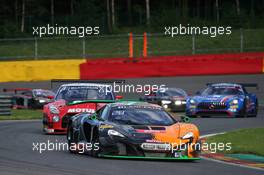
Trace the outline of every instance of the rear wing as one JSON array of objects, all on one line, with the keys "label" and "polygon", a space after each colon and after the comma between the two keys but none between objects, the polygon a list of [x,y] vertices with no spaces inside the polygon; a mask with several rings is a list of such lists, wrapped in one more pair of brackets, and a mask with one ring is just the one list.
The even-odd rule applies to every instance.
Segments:
[{"label": "rear wing", "polygon": [[[229,83],[231,84],[235,84],[240,85],[245,88],[248,87],[256,88],[258,91],[259,88],[257,83]],[[210,86],[214,84],[222,84],[220,83],[208,83],[205,85]]]},{"label": "rear wing", "polygon": [[71,83],[93,83],[104,84],[108,84],[119,83],[117,84],[125,83],[125,80],[87,80],[71,79],[52,79],[51,82],[51,90],[53,87],[54,83],[68,83],[66,84]]}]

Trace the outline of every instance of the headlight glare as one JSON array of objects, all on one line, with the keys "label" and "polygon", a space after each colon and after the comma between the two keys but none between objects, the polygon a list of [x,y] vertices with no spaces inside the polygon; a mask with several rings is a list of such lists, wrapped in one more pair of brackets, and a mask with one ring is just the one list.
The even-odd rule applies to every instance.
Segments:
[{"label": "headlight glare", "polygon": [[168,100],[163,100],[161,101],[162,105],[169,104],[172,102]]},{"label": "headlight glare", "polygon": [[59,114],[59,111],[57,107],[53,105],[51,105],[50,104],[49,109],[52,114]]},{"label": "headlight glare", "polygon": [[54,121],[52,122],[59,122],[60,119],[59,116],[55,116],[57,115],[53,116],[52,120]]},{"label": "headlight glare", "polygon": [[189,139],[193,137],[194,137],[194,136],[193,132],[189,132],[183,136],[182,139]]},{"label": "headlight glare", "polygon": [[175,105],[181,105],[182,103],[182,101],[178,100],[176,100],[175,103]]},{"label": "headlight glare", "polygon": [[195,102],[192,98],[190,101],[191,104],[195,104]]},{"label": "headlight glare", "polygon": [[236,98],[234,101],[233,99],[233,104],[238,104],[238,100]]},{"label": "headlight glare", "polygon": [[108,130],[108,135],[110,136],[114,136],[125,137],[125,136],[117,131],[113,130]]}]

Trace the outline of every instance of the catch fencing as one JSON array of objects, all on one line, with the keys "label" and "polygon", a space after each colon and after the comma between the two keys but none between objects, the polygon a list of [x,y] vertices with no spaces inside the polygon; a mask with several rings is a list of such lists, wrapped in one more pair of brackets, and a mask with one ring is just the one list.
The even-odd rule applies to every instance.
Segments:
[{"label": "catch fencing", "polygon": [[[0,60],[23,60],[27,59],[31,60],[44,59],[54,59],[77,58],[125,58],[131,56],[130,37],[129,33],[124,35],[119,35],[91,36],[82,38],[76,37],[66,37],[24,38],[0,39]],[[231,35],[221,35],[213,38],[205,35],[177,35],[172,38],[163,34],[155,34],[147,33],[147,44],[146,46],[147,56],[155,56],[184,55],[228,53],[255,52],[264,51],[264,29],[246,30],[233,30]],[[143,43],[144,39],[143,34],[137,35],[133,33],[133,57],[142,57],[144,49],[144,45]]]}]

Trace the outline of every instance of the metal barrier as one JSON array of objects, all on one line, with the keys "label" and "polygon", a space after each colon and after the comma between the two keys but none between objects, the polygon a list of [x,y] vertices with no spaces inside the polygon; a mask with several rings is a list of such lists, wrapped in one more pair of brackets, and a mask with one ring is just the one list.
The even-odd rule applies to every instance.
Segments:
[{"label": "metal barrier", "polygon": [[8,95],[6,95],[0,94],[0,115],[3,116],[11,115],[12,100],[12,96]]}]

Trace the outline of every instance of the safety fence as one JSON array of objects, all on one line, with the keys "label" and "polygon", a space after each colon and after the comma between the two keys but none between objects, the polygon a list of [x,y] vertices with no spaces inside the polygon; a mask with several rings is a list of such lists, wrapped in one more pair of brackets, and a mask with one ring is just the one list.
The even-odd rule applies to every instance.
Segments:
[{"label": "safety fence", "polygon": [[4,116],[11,115],[12,99],[13,98],[9,95],[6,95],[0,94],[0,116]]},{"label": "safety fence", "polygon": [[66,37],[24,38],[4,39],[0,39],[0,60],[6,60],[45,59],[86,58],[90,59],[95,58],[113,58],[144,57],[178,55],[212,54],[223,53],[259,52],[264,50],[264,29],[246,30],[232,30],[232,34],[228,35],[220,35],[216,37],[212,37],[205,35],[179,35],[172,37],[163,34],[155,34],[149,33],[137,35],[137,34],[114,35],[96,36],[91,36],[82,38],[76,37]]}]

